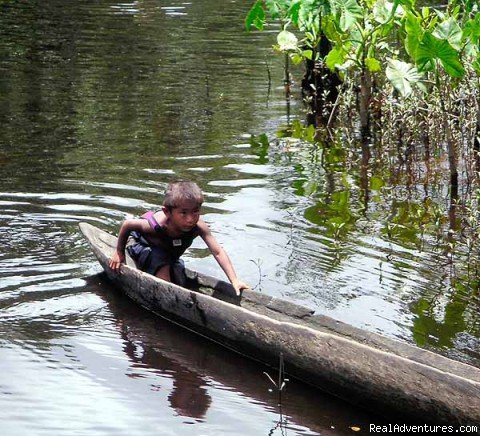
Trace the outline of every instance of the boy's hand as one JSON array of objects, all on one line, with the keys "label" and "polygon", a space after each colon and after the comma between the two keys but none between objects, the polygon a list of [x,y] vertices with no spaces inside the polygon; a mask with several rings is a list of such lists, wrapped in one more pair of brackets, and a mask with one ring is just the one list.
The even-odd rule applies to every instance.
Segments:
[{"label": "boy's hand", "polygon": [[237,280],[236,279],[233,283],[232,281],[232,285],[234,288],[237,296],[240,296],[242,290],[245,289],[251,289],[250,286],[241,281]]},{"label": "boy's hand", "polygon": [[118,272],[120,269],[121,264],[124,264],[126,259],[124,253],[120,253],[116,251],[111,258],[109,262],[110,267],[113,271]]}]

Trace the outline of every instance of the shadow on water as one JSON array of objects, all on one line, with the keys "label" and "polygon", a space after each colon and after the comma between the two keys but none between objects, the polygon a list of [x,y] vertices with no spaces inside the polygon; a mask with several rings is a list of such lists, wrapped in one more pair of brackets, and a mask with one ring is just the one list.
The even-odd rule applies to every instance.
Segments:
[{"label": "shadow on water", "polygon": [[298,426],[306,427],[318,434],[340,434],[352,432],[351,427],[368,428],[370,423],[381,423],[382,419],[358,409],[295,380],[289,380],[282,396],[282,403],[278,405],[278,395],[264,372],[277,376],[271,369],[240,356],[152,314],[133,303],[115,288],[102,273],[86,279],[90,290],[105,300],[115,320],[116,327],[123,340],[123,349],[132,365],[140,365],[163,374],[169,374],[173,379],[173,385],[168,398],[171,408],[180,415],[202,421],[212,404],[211,390],[216,386],[232,391],[267,410],[277,414],[278,418],[274,425],[267,434],[276,434],[277,430],[283,432]]}]

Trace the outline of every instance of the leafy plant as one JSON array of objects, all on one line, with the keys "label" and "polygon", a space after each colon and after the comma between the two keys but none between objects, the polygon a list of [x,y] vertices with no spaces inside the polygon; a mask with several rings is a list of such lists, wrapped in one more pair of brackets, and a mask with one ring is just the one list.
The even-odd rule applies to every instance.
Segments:
[{"label": "leafy plant", "polygon": [[407,98],[412,94],[415,87],[425,92],[426,92],[426,87],[421,81],[423,76],[414,65],[400,60],[390,59],[386,68],[386,76],[389,80],[395,89],[399,92],[401,96]]}]

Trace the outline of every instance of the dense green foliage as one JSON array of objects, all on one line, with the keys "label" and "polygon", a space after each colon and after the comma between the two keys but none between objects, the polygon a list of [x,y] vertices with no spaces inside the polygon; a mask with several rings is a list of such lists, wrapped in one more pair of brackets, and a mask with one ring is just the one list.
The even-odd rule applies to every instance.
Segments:
[{"label": "dense green foliage", "polygon": [[[472,0],[451,0],[445,11],[435,8],[419,8],[414,0],[326,0],[258,0],[253,6],[246,19],[247,30],[254,26],[261,30],[266,24],[267,16],[282,23],[282,28],[278,35],[278,50],[290,53],[295,62],[300,62],[304,59],[322,60],[331,70],[336,69],[344,74],[353,69],[366,69],[371,73],[383,72],[398,92],[408,97],[416,85],[425,90],[422,81],[428,79],[427,73],[443,71],[451,77],[460,78],[465,76],[466,67],[471,65],[480,74],[479,42],[480,38],[480,16],[477,3]],[[331,42],[332,48],[324,59],[319,58],[318,46],[322,35]],[[288,28],[299,30],[302,36],[300,40]]]}]

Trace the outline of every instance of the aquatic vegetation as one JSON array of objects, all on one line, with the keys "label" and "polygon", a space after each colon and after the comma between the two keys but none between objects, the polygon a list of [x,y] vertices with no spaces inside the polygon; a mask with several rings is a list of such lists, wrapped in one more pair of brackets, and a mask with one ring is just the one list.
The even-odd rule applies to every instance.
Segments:
[{"label": "aquatic vegetation", "polygon": [[[281,29],[278,35],[275,50],[285,54],[286,66],[289,58],[295,63],[304,63],[306,68],[302,86],[314,117],[310,119],[317,126],[331,127],[333,118],[338,108],[347,103],[341,95],[353,89],[356,97],[354,111],[362,142],[366,148],[372,136],[372,123],[382,115],[378,113],[386,93],[406,99],[411,98],[421,102],[432,92],[441,93],[440,106],[446,123],[453,118],[449,108],[449,95],[458,88],[468,92],[474,91],[467,84],[473,79],[478,84],[480,68],[479,46],[480,36],[480,17],[477,4],[469,0],[451,0],[444,11],[439,8],[418,7],[414,0],[268,0],[257,0],[246,17],[246,27],[249,31],[253,27],[262,30],[267,24],[267,18],[280,21]],[[447,137],[447,146],[452,175],[456,172],[456,154],[451,138]],[[298,38],[293,31],[300,33]]]},{"label": "aquatic vegetation", "polygon": [[[434,8],[418,8],[413,0],[377,1],[336,0],[264,1],[258,0],[246,18],[247,29],[254,26],[262,30],[268,18],[282,23],[275,48],[296,63],[304,62],[305,74],[302,85],[304,97],[310,107],[307,121],[314,124],[317,130],[302,133],[297,124],[292,126],[291,136],[323,144],[322,164],[360,165],[364,185],[368,182],[365,176],[373,158],[378,161],[394,156],[406,171],[404,179],[394,183],[410,183],[413,161],[424,162],[427,179],[444,173],[444,155],[449,169],[449,189],[452,203],[458,201],[460,175],[471,187],[476,186],[479,168],[480,132],[479,61],[480,17],[475,2],[461,0],[450,1],[445,10]],[[388,234],[405,232],[405,225],[392,222]],[[301,33],[299,39],[289,29]]]},{"label": "aquatic vegetation", "polygon": [[[408,267],[395,256],[392,246],[402,247],[419,256],[422,268],[429,268],[430,261],[442,265],[445,274],[435,283],[427,283],[421,296],[408,304],[414,318],[412,333],[418,345],[443,349],[453,348],[461,331],[478,337],[479,280],[480,276],[480,15],[478,2],[470,0],[451,0],[443,7],[418,7],[416,0],[257,0],[246,19],[246,29],[263,29],[273,20],[281,24],[274,50],[285,57],[285,81],[290,79],[290,63],[303,64],[302,96],[307,108],[305,123],[297,119],[280,129],[275,140],[264,135],[252,139],[252,148],[264,161],[279,150],[297,157],[291,159],[299,177],[291,184],[295,194],[311,198],[311,206],[304,208],[303,218],[312,225],[312,233],[320,232],[331,254],[331,267],[347,260],[360,234],[385,241],[385,259],[401,271]],[[285,84],[288,98],[295,90],[290,82]],[[294,140],[296,149],[285,145]],[[284,145],[274,150],[275,143]]]}]

